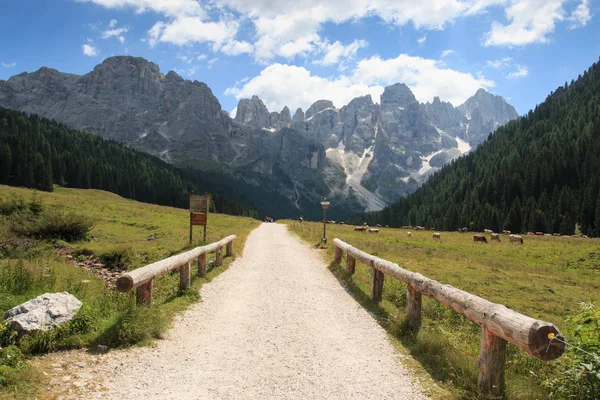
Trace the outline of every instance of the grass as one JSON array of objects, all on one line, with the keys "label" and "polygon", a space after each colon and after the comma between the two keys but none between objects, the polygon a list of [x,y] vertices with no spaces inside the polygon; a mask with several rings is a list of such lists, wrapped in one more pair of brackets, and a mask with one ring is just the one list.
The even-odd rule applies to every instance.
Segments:
[{"label": "grass", "polygon": [[[162,335],[170,325],[174,316],[199,299],[198,289],[226,269],[233,258],[241,253],[247,236],[260,222],[247,218],[216,214],[209,215],[206,243],[211,243],[231,234],[238,235],[234,245],[234,257],[225,257],[223,266],[210,269],[205,277],[201,278],[192,270],[192,288],[182,293],[178,288],[179,276],[177,271],[163,275],[154,282],[152,306],[136,306],[135,291],[120,293],[109,290],[102,279],[69,263],[54,248],[58,246],[74,247],[74,254],[93,254],[109,263],[114,268],[131,270],[202,244],[202,227],[195,227],[193,244],[189,244],[189,213],[185,210],[142,203],[124,199],[111,193],[95,190],[81,190],[56,187],[53,193],[37,193],[45,209],[69,215],[75,213],[90,219],[94,224],[87,240],[76,242],[21,240],[15,250],[5,254],[0,253],[0,311],[4,311],[45,292],[68,291],[83,302],[83,307],[72,321],[53,331],[27,336],[20,340],[12,337],[7,329],[0,327],[0,343],[3,347],[13,343],[24,353],[23,357],[64,349],[86,347],[93,351],[97,345],[106,345],[112,348],[146,344]],[[0,398],[47,398],[45,378],[26,363],[15,366],[3,366],[0,356]],[[0,199],[20,198],[27,202],[35,196],[31,190],[0,186]],[[14,237],[8,218],[0,215],[0,243]]]},{"label": "grass", "polygon": [[[397,263],[402,267],[501,304],[534,318],[553,322],[568,338],[573,337],[576,328],[567,318],[579,312],[580,303],[595,303],[600,295],[600,239],[591,239],[554,237],[524,237],[525,245],[510,244],[505,236],[500,243],[474,244],[471,234],[442,232],[440,242],[433,241],[431,231],[412,231],[412,237],[407,237],[407,230],[380,228],[379,235],[353,231],[353,226],[327,225],[328,259],[333,260],[334,248],[330,241],[336,237],[366,252]],[[431,299],[423,298],[423,328],[415,335],[407,331],[403,325],[406,288],[404,284],[388,276],[384,282],[383,302],[374,305],[370,300],[371,270],[357,261],[355,275],[349,276],[342,265],[331,264],[330,269],[361,304],[370,310],[377,319],[393,336],[397,337],[417,361],[455,398],[475,398],[478,372],[477,359],[479,352],[480,327]],[[528,356],[516,347],[509,345],[507,357],[507,399],[528,399],[548,398],[552,393],[542,383],[558,373],[570,359],[567,353],[555,362],[544,363]],[[291,229],[310,244],[319,243],[322,233],[322,224],[292,221],[286,221]]]}]

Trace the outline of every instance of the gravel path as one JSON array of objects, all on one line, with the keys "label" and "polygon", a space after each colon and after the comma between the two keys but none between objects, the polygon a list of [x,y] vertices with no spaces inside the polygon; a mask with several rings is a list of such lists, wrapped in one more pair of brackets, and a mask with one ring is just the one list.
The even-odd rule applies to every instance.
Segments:
[{"label": "gravel path", "polygon": [[421,389],[413,383],[410,373],[400,365],[397,354],[387,339],[385,331],[345,291],[327,269],[318,251],[299,242],[282,224],[263,224],[248,236],[243,256],[237,259],[229,269],[201,289],[202,302],[176,319],[174,327],[165,340],[158,341],[156,347],[110,352],[93,370],[105,378],[101,388],[85,396],[103,399],[362,399],[425,399]]}]

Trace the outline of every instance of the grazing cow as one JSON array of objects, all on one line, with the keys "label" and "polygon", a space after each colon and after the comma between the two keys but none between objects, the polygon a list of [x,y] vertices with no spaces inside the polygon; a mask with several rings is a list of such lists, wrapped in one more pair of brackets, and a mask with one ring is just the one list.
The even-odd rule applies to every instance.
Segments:
[{"label": "grazing cow", "polygon": [[511,233],[511,231],[509,230],[503,230],[503,234],[510,235]]},{"label": "grazing cow", "polygon": [[511,234],[510,236],[509,234],[510,242],[511,243],[517,243],[524,244],[523,238],[519,235]]},{"label": "grazing cow", "polygon": [[542,232],[537,231],[536,233],[535,231],[535,235],[538,236],[542,236],[545,234]]},{"label": "grazing cow", "polygon": [[376,227],[380,228],[383,227],[379,224],[377,224]]},{"label": "grazing cow", "polygon": [[331,221],[327,221],[327,224],[334,224],[337,222],[333,220],[329,220]]},{"label": "grazing cow", "polygon": [[303,222],[303,218],[301,217],[299,217],[298,220],[299,222]]},{"label": "grazing cow", "polygon": [[436,240],[441,240],[441,236],[439,232],[438,234],[437,232],[433,234],[433,239]]},{"label": "grazing cow", "polygon": [[369,231],[367,232],[372,233],[379,233],[379,229],[371,228],[367,230]]},{"label": "grazing cow", "polygon": [[389,228],[389,225],[385,225],[385,228]]},{"label": "grazing cow", "polygon": [[426,229],[425,228],[421,226],[416,226],[415,228],[417,231],[422,230]]},{"label": "grazing cow", "polygon": [[408,237],[412,237],[412,233],[410,232],[408,232],[407,235]]},{"label": "grazing cow", "polygon": [[528,237],[529,236],[533,236],[535,234],[532,232],[527,232]]},{"label": "grazing cow", "polygon": [[488,243],[486,236],[479,234],[473,236],[474,243],[480,242],[484,243]]},{"label": "grazing cow", "polygon": [[354,229],[354,231],[364,231],[367,229],[364,227],[360,226],[356,226]]},{"label": "grazing cow", "polygon": [[491,239],[492,241],[496,241],[500,242],[501,240],[499,234],[496,233],[492,233],[491,235]]},{"label": "grazing cow", "polygon": [[342,221],[341,220],[340,225],[345,225],[345,223],[346,222]]},{"label": "grazing cow", "polygon": [[488,229],[484,229],[484,233],[488,234],[492,234],[493,232],[492,230]]},{"label": "grazing cow", "polygon": [[461,229],[462,233],[464,233],[468,232],[468,228],[464,227]]},{"label": "grazing cow", "polygon": [[562,236],[558,233],[553,233],[553,236],[560,237],[558,236]]}]

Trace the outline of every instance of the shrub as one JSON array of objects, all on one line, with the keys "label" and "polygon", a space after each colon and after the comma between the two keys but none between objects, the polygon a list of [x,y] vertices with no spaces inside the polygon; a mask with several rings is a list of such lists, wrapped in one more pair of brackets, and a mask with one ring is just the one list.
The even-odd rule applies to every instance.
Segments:
[{"label": "shrub", "polygon": [[32,287],[34,280],[32,273],[24,266],[23,261],[19,260],[15,265],[8,263],[7,267],[2,269],[0,272],[0,287],[2,287],[9,293],[16,295],[24,294]]},{"label": "shrub", "polygon": [[106,331],[96,340],[97,344],[107,345],[111,347],[126,347],[146,342],[153,338],[160,338],[166,327],[166,321],[164,316],[159,309],[153,306],[141,306],[131,305],[119,316],[115,324],[111,328]]},{"label": "shrub", "polygon": [[128,269],[128,267],[132,262],[134,255],[132,248],[128,247],[119,247],[108,251],[100,255],[100,259],[107,269],[126,270]]},{"label": "shrub", "polygon": [[16,235],[47,240],[63,240],[70,242],[82,240],[86,239],[89,232],[92,228],[94,224],[92,220],[82,215],[54,210],[47,210],[38,215],[23,213],[15,214],[11,220],[11,229]]},{"label": "shrub", "polygon": [[569,353],[560,358],[563,369],[557,374],[553,374],[543,382],[544,386],[550,388],[557,397],[583,399],[596,399],[600,389],[600,312],[593,304],[583,303],[579,314],[568,318],[567,321],[576,326],[571,345],[566,345]]},{"label": "shrub", "polygon": [[24,211],[27,207],[25,200],[22,197],[15,194],[12,194],[9,199],[4,198],[0,198],[0,214],[5,215],[11,215],[17,212]]}]

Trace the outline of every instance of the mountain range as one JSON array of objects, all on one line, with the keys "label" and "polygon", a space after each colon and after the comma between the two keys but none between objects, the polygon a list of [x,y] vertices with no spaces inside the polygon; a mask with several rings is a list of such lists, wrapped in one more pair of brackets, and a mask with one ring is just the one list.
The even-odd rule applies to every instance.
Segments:
[{"label": "mountain range", "polygon": [[239,101],[235,118],[231,118],[205,83],[185,80],[173,71],[163,74],[157,65],[142,58],[118,56],[109,58],[84,75],[67,74],[45,66],[33,73],[22,73],[0,83],[0,106],[35,114],[61,122],[70,127],[90,132],[159,157],[170,163],[193,170],[228,187],[234,197],[248,199],[262,211],[276,217],[303,215],[317,217],[321,214],[317,202],[326,197],[332,201],[331,217],[342,217],[358,212],[379,210],[415,190],[445,164],[477,147],[499,126],[519,116],[503,98],[480,89],[463,104],[457,107],[436,97],[431,103],[419,103],[409,88],[400,83],[386,87],[377,104],[369,95],[356,98],[339,109],[329,100],[318,100],[305,111],[298,109],[292,114],[287,106],[279,112],[270,112],[258,96]]}]

